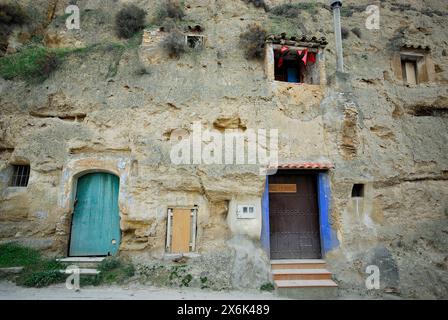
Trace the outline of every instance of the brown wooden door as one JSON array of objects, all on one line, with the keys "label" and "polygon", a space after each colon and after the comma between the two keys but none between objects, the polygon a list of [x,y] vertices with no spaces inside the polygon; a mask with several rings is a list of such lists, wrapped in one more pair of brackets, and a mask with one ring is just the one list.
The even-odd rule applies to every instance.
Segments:
[{"label": "brown wooden door", "polygon": [[173,209],[172,225],[172,229],[171,250],[172,253],[186,253],[190,251],[191,227],[191,209]]},{"label": "brown wooden door", "polygon": [[317,198],[317,183],[316,176],[312,174],[283,174],[279,173],[269,178],[270,244],[271,259],[314,259],[321,258],[318,205]]}]

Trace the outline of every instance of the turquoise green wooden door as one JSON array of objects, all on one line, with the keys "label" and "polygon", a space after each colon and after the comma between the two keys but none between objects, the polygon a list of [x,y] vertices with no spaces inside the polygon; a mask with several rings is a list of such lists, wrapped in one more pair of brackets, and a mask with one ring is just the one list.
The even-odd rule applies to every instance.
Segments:
[{"label": "turquoise green wooden door", "polygon": [[117,176],[106,173],[93,173],[82,176],[78,179],[76,201],[73,215],[69,256],[98,256],[113,255],[117,253],[120,243],[120,227],[118,203],[119,179]]}]

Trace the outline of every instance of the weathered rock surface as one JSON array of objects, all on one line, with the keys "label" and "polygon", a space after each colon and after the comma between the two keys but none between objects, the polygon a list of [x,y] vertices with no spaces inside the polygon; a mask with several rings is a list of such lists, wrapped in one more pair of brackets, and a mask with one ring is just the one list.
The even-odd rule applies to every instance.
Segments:
[{"label": "weathered rock surface", "polygon": [[[331,173],[332,196],[331,221],[341,245],[327,255],[326,260],[343,293],[353,291],[368,294],[392,293],[411,298],[448,298],[448,109],[447,20],[448,8],[443,0],[408,1],[409,7],[402,10],[392,1],[381,1],[381,30],[366,30],[365,25],[367,1],[344,1],[344,7],[353,10],[351,17],[343,16],[343,25],[350,30],[357,27],[363,32],[360,39],[352,31],[343,44],[347,76],[335,76],[335,54],[331,11],[321,7],[314,16],[304,10],[299,19],[308,34],[327,37],[329,44],[325,50],[326,85],[291,87],[274,84],[267,80],[263,62],[245,60],[243,49],[238,45],[239,35],[249,23],[257,22],[270,28],[274,23],[263,10],[238,0],[186,0],[186,17],[204,27],[207,40],[204,50],[172,60],[156,43],[122,51],[106,46],[100,46],[82,55],[72,54],[50,78],[41,84],[33,85],[0,79],[0,237],[2,241],[16,240],[45,249],[52,254],[66,254],[71,221],[70,196],[72,191],[68,174],[100,165],[120,172],[123,178],[120,193],[122,254],[140,255],[145,262],[161,259],[165,252],[167,206],[199,206],[197,250],[202,256],[192,265],[214,277],[218,288],[257,286],[268,280],[268,262],[255,235],[262,225],[235,227],[228,204],[244,195],[255,201],[260,201],[265,182],[256,165],[172,165],[170,133],[177,129],[192,130],[193,122],[200,121],[204,129],[215,130],[279,129],[279,162],[284,163],[306,161],[332,161],[336,167]],[[45,43],[52,48],[81,47],[107,41],[121,41],[114,35],[113,18],[123,2],[80,1],[81,31],[67,31],[61,18],[69,1],[57,1],[54,17],[44,29]],[[397,47],[402,41],[429,46],[435,72],[433,81],[415,86],[406,86],[395,77],[392,63]],[[32,172],[26,190],[9,188],[10,163],[30,162]],[[365,287],[365,268],[373,263],[384,270],[381,290],[369,293]],[[35,12],[40,22],[51,8],[50,1],[26,1],[22,4]],[[161,1],[136,1],[148,13],[148,23]],[[353,183],[365,183],[365,198],[351,199]],[[234,238],[242,230],[248,230],[249,239]],[[11,40],[12,49],[20,46],[16,34]],[[270,7],[288,1],[270,0]],[[144,75],[138,73],[143,65],[147,71]]]}]

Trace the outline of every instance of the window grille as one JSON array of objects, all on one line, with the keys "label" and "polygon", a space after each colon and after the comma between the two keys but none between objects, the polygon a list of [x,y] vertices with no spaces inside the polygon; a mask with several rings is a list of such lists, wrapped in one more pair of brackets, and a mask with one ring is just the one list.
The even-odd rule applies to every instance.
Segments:
[{"label": "window grille", "polygon": [[30,170],[30,166],[28,165],[13,165],[13,173],[11,179],[10,186],[15,187],[25,187],[28,185]]}]

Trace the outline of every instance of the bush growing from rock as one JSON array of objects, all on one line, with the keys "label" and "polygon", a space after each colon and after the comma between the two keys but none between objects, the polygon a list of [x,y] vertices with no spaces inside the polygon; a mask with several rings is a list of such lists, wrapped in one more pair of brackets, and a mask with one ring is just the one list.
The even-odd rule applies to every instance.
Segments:
[{"label": "bush growing from rock", "polygon": [[15,25],[22,25],[26,23],[27,17],[26,13],[23,10],[18,4],[0,4],[0,53],[6,52],[8,44],[8,40],[10,33],[11,35],[12,30]]},{"label": "bush growing from rock", "polygon": [[272,283],[268,282],[263,284],[260,286],[260,291],[270,291],[268,292],[275,290],[275,286]]},{"label": "bush growing from rock", "polygon": [[280,5],[273,7],[270,11],[270,13],[276,16],[280,16],[288,18],[297,18],[301,11],[306,11],[311,14],[316,14],[318,13],[318,9],[321,5],[317,3],[297,3],[295,4],[287,3],[285,4]]},{"label": "bush growing from rock", "polygon": [[46,287],[52,284],[63,282],[65,282],[66,276],[58,270],[47,270],[43,271],[39,271],[33,272],[26,276],[22,282],[20,282],[23,286],[30,287],[38,287],[36,288]]},{"label": "bush growing from rock", "polygon": [[123,261],[119,258],[112,257],[108,257],[102,261],[97,268],[100,272],[99,274],[94,277],[90,277],[90,282],[87,278],[83,280],[85,284],[89,284],[96,285],[104,283],[109,283],[107,284],[116,283],[122,283],[133,276],[135,273],[135,269],[132,263]]},{"label": "bush growing from rock", "polygon": [[178,1],[172,0],[166,0],[161,6],[158,11],[154,22],[155,24],[162,25],[167,20],[182,20],[185,15],[185,14],[182,7]]},{"label": "bush growing from rock", "polygon": [[185,36],[177,29],[173,29],[167,37],[163,40],[162,45],[165,50],[166,50],[170,57],[175,58],[173,57],[178,57],[182,54],[186,52],[187,49],[185,41]]},{"label": "bush growing from rock", "polygon": [[358,38],[362,38],[362,32],[360,28],[356,27],[351,30]]},{"label": "bush growing from rock", "polygon": [[275,15],[289,18],[293,18],[297,17],[299,13],[299,9],[295,6],[292,4],[283,4],[285,5],[280,5],[273,8],[272,9],[270,12]]},{"label": "bush growing from rock", "polygon": [[127,39],[131,38],[133,35],[144,28],[146,12],[142,9],[134,5],[127,5],[118,12],[115,21],[116,30],[119,37]]},{"label": "bush growing from rock", "polygon": [[65,265],[55,260],[51,259],[41,259],[36,263],[32,265],[26,266],[21,274],[17,280],[17,284],[29,287],[45,287],[57,283],[64,282],[67,276],[60,271],[65,269]]},{"label": "bush growing from rock", "polygon": [[344,27],[342,27],[341,30],[342,39],[348,39],[350,34],[350,33],[349,29],[348,29]]},{"label": "bush growing from rock", "polygon": [[26,14],[21,7],[17,4],[0,4],[0,24],[9,25],[7,26],[15,25],[19,25],[24,24],[27,18]]},{"label": "bush growing from rock", "polygon": [[255,7],[260,8],[260,7],[265,9],[266,10],[268,9],[266,4],[264,0],[243,0],[247,3],[252,3]]},{"label": "bush growing from rock", "polygon": [[245,48],[245,54],[247,59],[262,59],[264,56],[264,50],[267,33],[263,28],[255,24],[253,24],[248,27],[248,30],[240,35],[240,41],[241,45]]}]

